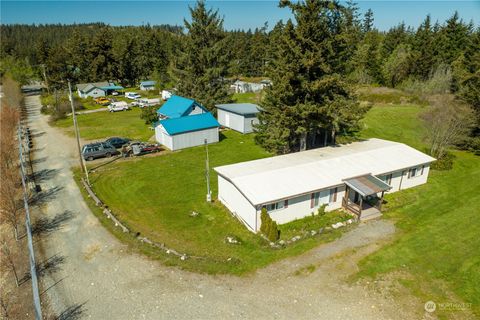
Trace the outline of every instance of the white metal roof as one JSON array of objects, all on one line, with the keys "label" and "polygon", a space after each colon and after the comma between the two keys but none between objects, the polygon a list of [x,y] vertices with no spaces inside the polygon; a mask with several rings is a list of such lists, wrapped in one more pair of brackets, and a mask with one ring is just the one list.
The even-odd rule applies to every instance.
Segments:
[{"label": "white metal roof", "polygon": [[435,161],[435,159],[413,148],[401,143],[373,138],[368,140],[344,145],[327,147],[262,159],[223,166],[215,168],[216,172],[232,182],[245,196],[254,205],[264,204],[277,200],[311,192],[342,184],[344,179],[366,174],[379,175]]}]

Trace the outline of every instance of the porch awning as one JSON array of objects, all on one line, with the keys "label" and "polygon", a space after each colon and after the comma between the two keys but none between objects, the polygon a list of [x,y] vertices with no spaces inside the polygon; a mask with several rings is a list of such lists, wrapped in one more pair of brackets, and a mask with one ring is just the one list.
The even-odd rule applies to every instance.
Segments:
[{"label": "porch awning", "polygon": [[363,197],[379,193],[385,191],[392,189],[389,185],[378,178],[370,174],[366,175],[360,176],[343,180],[345,184],[357,192]]}]

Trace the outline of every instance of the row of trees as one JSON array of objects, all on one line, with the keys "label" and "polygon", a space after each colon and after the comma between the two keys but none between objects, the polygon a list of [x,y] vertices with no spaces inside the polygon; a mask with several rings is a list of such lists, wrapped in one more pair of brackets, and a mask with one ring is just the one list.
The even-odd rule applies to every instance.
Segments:
[{"label": "row of trees", "polygon": [[[266,25],[254,31],[224,31],[222,19],[217,11],[207,9],[204,2],[200,1],[190,10],[191,20],[184,22],[184,28],[164,26],[112,27],[102,24],[61,26],[57,25],[27,26],[19,25],[1,26],[7,36],[2,38],[2,52],[3,67],[12,69],[11,57],[20,64],[37,71],[39,77],[44,75],[52,87],[64,87],[66,78],[78,82],[114,79],[125,85],[133,85],[142,79],[151,78],[158,80],[161,86],[174,85],[180,94],[194,98],[212,110],[215,103],[230,101],[225,79],[229,77],[246,76],[270,77],[274,85],[266,94],[262,104],[266,111],[262,116],[257,141],[268,149],[277,153],[285,153],[334,142],[338,134],[347,135],[355,131],[367,109],[358,103],[351,86],[360,83],[374,83],[394,87],[401,86],[416,87],[440,92],[451,91],[474,106],[480,120],[479,92],[480,32],[473,24],[462,21],[456,13],[443,24],[433,23],[429,17],[416,29],[400,24],[383,33],[374,28],[374,17],[371,9],[362,17],[353,1],[343,5],[336,1],[307,0],[298,2],[282,0],[279,5],[293,13],[293,21],[279,22],[269,32]],[[31,40],[35,46],[25,46]]]},{"label": "row of trees", "polygon": [[[21,187],[18,163],[17,140],[15,139],[17,127],[20,117],[19,107],[22,101],[22,96],[18,84],[11,79],[7,78],[2,81],[4,95],[1,99],[0,116],[0,228],[2,231],[2,237],[0,245],[1,256],[0,263],[0,267],[2,292],[0,294],[0,313],[4,319],[14,318],[20,315],[23,303],[15,300],[19,293],[15,291],[19,285],[19,276],[17,272],[19,261],[26,262],[26,253],[24,249],[24,244],[20,244],[20,226],[22,221],[23,211],[21,203]],[[14,284],[9,280],[14,277]]]}]

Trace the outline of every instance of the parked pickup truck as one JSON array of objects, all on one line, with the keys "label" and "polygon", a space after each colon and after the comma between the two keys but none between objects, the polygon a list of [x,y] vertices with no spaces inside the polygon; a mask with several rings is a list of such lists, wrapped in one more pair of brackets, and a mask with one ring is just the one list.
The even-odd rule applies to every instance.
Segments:
[{"label": "parked pickup truck", "polygon": [[138,94],[134,92],[126,92],[125,95],[125,97],[129,99],[136,100],[141,98],[141,95]]},{"label": "parked pickup truck", "polygon": [[159,105],[161,102],[160,98],[146,99],[148,98],[141,98],[143,99],[138,99],[135,103],[138,107],[142,108],[146,107]]},{"label": "parked pickup truck", "polygon": [[108,107],[108,110],[111,112],[121,111],[125,111],[129,109],[127,102],[123,101],[112,102]]}]

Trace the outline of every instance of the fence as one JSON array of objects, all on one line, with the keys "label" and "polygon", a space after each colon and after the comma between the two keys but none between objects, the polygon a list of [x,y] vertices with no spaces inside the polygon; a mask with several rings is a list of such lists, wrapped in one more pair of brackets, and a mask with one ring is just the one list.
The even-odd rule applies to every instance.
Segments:
[{"label": "fence", "polygon": [[[23,146],[22,139],[21,127],[19,124],[18,129],[19,157],[21,176],[23,191],[23,198],[25,210],[26,220],[25,222],[26,228],[29,256],[30,266],[30,271],[32,286],[33,296],[33,300],[35,312],[35,320],[42,320],[42,314],[39,291],[38,286],[38,281],[36,269],[35,255],[34,252],[32,235],[30,217],[29,207],[28,202],[28,192],[26,178],[26,170],[24,164]],[[26,136],[27,141],[27,145],[30,149],[30,138],[28,134]]]}]

